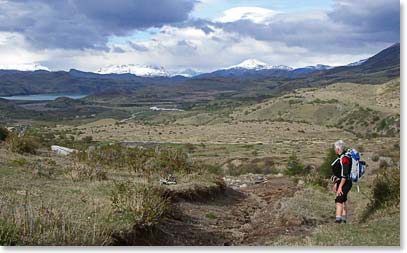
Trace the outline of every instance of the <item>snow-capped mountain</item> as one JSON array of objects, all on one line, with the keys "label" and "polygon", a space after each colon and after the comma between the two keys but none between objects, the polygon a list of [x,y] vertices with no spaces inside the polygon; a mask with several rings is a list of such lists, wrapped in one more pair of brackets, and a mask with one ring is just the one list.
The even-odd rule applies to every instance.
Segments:
[{"label": "snow-capped mountain", "polygon": [[313,70],[325,70],[333,68],[332,66],[322,64],[318,64],[314,66],[307,66],[303,68],[305,68]]},{"label": "snow-capped mountain", "polygon": [[170,76],[170,73],[166,71],[163,67],[159,66],[147,65],[127,64],[129,65],[112,65],[102,68],[98,69],[96,73],[101,74],[132,74],[137,76],[146,77],[162,77],[162,76],[166,77]]},{"label": "snow-capped mountain", "polygon": [[288,70],[292,70],[292,68],[284,65],[271,65],[263,62],[256,59],[248,59],[244,61],[237,65],[231,66],[224,69],[238,69],[257,70],[264,70],[273,69]]},{"label": "snow-capped mountain", "polygon": [[42,70],[49,71],[51,70],[47,67],[43,66],[39,64],[29,63],[31,64],[18,64],[4,65],[0,65],[0,69],[3,70],[10,70],[27,71],[33,71]]},{"label": "snow-capped mountain", "polygon": [[369,59],[364,59],[354,62],[351,63],[346,65],[347,66],[358,66],[362,64],[368,60]]},{"label": "snow-capped mountain", "polygon": [[332,66],[320,64],[318,64],[314,66],[309,66],[293,69],[295,70],[290,71],[291,76],[294,77],[303,75],[319,71],[326,70],[333,68]]},{"label": "snow-capped mountain", "polygon": [[187,69],[179,72],[175,72],[172,76],[179,76],[188,77],[188,78],[196,76],[202,74],[202,72],[199,72],[195,70],[191,69]]},{"label": "snow-capped mountain", "polygon": [[282,77],[283,76],[287,76],[289,72],[293,70],[292,68],[284,65],[271,65],[255,59],[249,59],[244,61],[239,64],[231,66],[226,68],[220,69],[210,73],[206,73],[198,76],[200,77],[209,76],[233,77],[238,78],[250,78],[274,76]]}]

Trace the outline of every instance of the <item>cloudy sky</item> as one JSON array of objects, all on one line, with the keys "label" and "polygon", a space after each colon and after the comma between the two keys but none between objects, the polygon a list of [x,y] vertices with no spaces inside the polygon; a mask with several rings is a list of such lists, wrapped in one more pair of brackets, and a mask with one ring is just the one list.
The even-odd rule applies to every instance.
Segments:
[{"label": "cloudy sky", "polygon": [[234,65],[248,58],[254,58],[272,64],[296,67],[319,64],[340,65],[366,58],[400,40],[400,2],[396,0],[221,0],[60,0],[0,0],[0,66],[36,63],[46,66],[53,70],[67,70],[74,68],[89,71],[95,71],[99,68],[114,64],[148,64],[161,65],[171,71],[175,71],[190,68],[202,71],[208,71],[227,66]]}]

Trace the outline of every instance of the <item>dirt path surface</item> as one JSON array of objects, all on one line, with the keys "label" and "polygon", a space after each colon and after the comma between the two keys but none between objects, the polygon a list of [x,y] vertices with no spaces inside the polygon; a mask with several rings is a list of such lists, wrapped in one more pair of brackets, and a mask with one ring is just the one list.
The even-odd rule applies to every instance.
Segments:
[{"label": "dirt path surface", "polygon": [[160,245],[209,245],[218,246],[241,245],[264,245],[271,241],[278,236],[284,234],[303,233],[307,228],[307,223],[302,220],[295,219],[287,221],[280,219],[276,212],[276,206],[279,200],[286,197],[291,197],[297,189],[297,185],[290,179],[286,177],[266,177],[260,182],[256,182],[250,185],[242,184],[240,186],[229,184],[224,193],[218,195],[204,201],[188,201],[182,200],[174,204],[175,205],[174,212],[158,226],[159,234],[155,236],[155,241],[147,244]]}]

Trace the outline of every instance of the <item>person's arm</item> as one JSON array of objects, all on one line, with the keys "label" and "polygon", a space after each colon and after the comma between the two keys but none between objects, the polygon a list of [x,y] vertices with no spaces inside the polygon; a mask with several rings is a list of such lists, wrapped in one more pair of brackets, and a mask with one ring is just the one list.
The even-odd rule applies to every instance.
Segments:
[{"label": "person's arm", "polygon": [[337,191],[337,185],[335,182],[332,187],[332,190],[335,194]]},{"label": "person's arm", "polygon": [[336,194],[337,192],[337,196],[341,196],[343,193],[342,188],[346,181],[349,175],[350,171],[350,162],[349,158],[345,157],[344,156],[341,160],[342,170],[341,176],[342,174],[341,180],[340,182]]},{"label": "person's arm", "polygon": [[341,180],[337,190],[336,193],[337,196],[341,196],[343,193],[342,188],[346,181],[346,178],[341,178]]}]

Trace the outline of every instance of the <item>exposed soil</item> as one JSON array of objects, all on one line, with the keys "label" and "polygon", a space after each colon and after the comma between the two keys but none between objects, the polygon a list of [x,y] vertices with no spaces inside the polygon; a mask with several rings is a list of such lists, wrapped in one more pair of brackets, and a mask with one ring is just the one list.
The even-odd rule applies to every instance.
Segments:
[{"label": "exposed soil", "polygon": [[264,245],[271,241],[278,236],[286,234],[290,235],[305,234],[313,227],[313,222],[298,218],[282,219],[276,212],[278,200],[292,196],[297,189],[297,185],[288,177],[265,177],[265,181],[251,184],[246,184],[242,187],[226,187],[223,192],[205,199],[193,200],[179,200],[175,202],[172,213],[153,229],[146,231],[140,231],[136,234],[128,235],[133,240],[117,242],[119,244],[148,245],[192,245],[221,246],[244,245]]}]

